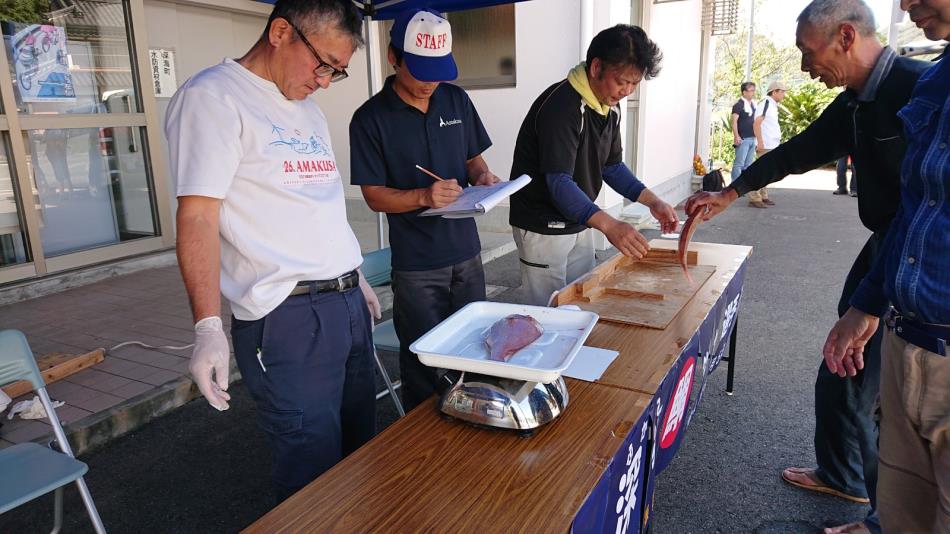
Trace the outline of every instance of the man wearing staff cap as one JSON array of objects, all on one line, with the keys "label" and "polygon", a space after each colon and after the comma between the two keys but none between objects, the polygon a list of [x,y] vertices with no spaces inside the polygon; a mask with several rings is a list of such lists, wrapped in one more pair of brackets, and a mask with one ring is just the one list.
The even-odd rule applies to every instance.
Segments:
[{"label": "man wearing staff cap", "polygon": [[[444,82],[456,79],[459,73],[451,52],[452,38],[450,23],[434,11],[413,9],[397,15],[391,31],[388,58],[396,73],[385,81],[384,88],[355,111],[350,127],[352,185],[360,185],[367,204],[375,211],[387,213],[392,254],[393,319],[400,346],[400,369],[403,401],[407,412],[434,393],[438,370],[424,366],[409,349],[410,344],[467,303],[486,299],[484,273],[480,256],[481,247],[474,220],[419,216],[427,208],[440,208],[452,203],[468,185],[489,185],[499,181],[480,155],[492,144],[468,95],[461,88]],[[440,177],[435,178],[419,170],[417,165]]]}]

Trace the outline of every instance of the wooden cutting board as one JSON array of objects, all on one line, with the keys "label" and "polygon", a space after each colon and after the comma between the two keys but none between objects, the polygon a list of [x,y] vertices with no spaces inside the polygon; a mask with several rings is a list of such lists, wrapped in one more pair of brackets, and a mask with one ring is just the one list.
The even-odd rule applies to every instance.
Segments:
[{"label": "wooden cutting board", "polygon": [[603,263],[584,277],[559,291],[553,298],[552,305],[574,304],[583,309],[595,312],[603,320],[664,330],[684,306],[715,272],[716,267],[708,265],[697,265],[697,253],[690,251],[687,257],[689,271],[695,282],[691,286],[676,259],[676,251],[652,249],[645,259],[638,261],[619,255]]}]

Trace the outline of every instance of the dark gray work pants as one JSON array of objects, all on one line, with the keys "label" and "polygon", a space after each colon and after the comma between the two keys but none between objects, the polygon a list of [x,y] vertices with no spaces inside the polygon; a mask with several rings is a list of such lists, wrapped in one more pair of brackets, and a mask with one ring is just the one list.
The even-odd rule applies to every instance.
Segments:
[{"label": "dark gray work pants", "polygon": [[[853,496],[869,497],[873,511],[866,522],[873,533],[876,526],[876,488],[878,476],[878,426],[874,419],[874,405],[880,389],[881,345],[884,325],[883,321],[864,349],[864,369],[855,376],[843,378],[831,373],[823,361],[820,365],[815,387],[815,406],[816,424],[814,440],[819,479],[838,490]],[[838,306],[839,317],[847,311],[850,299],[860,282],[869,271],[884,237],[874,233],[868,240],[856,259],[846,280]]]},{"label": "dark gray work pants", "polygon": [[430,270],[416,271],[392,270],[393,316],[395,330],[400,341],[400,372],[403,405],[407,412],[425,400],[435,392],[439,374],[438,370],[424,365],[408,348],[412,343],[460,308],[471,302],[486,300],[485,277],[481,259],[479,255],[473,258],[448,267]]}]

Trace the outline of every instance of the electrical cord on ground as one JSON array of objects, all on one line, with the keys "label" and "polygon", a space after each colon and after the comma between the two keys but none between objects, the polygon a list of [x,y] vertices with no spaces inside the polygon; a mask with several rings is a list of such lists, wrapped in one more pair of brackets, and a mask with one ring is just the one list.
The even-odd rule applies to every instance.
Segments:
[{"label": "electrical cord on ground", "polygon": [[158,350],[186,350],[194,347],[194,343],[182,346],[154,346],[138,341],[128,341],[119,344],[107,350],[107,353],[111,353],[116,350],[123,347],[133,345],[139,346],[147,349]]}]

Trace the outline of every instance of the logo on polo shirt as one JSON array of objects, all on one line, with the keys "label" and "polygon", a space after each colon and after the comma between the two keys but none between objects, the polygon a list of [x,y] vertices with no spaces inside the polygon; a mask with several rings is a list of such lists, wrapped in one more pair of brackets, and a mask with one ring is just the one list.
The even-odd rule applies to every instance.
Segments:
[{"label": "logo on polo shirt", "polygon": [[440,115],[440,127],[444,127],[448,126],[459,125],[463,122],[459,119],[452,119],[448,121],[445,121]]}]

